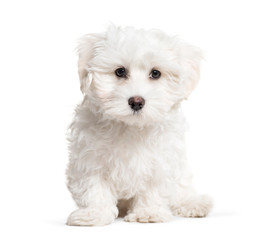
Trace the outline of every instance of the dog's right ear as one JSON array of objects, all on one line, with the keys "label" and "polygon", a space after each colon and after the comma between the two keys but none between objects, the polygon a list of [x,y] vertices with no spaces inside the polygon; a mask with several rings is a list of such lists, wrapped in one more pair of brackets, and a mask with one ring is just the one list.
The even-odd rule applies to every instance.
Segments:
[{"label": "dog's right ear", "polygon": [[95,52],[97,51],[95,51],[98,45],[97,43],[104,38],[104,34],[87,34],[80,39],[77,48],[77,52],[79,57],[78,64],[78,70],[80,82],[80,89],[84,95],[86,91],[90,85],[92,81],[92,75],[91,66],[90,64],[92,60],[96,53]]}]

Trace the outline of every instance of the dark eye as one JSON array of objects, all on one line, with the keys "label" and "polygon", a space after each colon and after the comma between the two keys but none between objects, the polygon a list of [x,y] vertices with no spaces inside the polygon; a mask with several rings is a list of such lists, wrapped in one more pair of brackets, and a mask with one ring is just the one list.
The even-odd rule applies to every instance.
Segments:
[{"label": "dark eye", "polygon": [[160,78],[161,74],[161,72],[157,70],[153,69],[150,74],[150,78],[155,79],[156,79]]},{"label": "dark eye", "polygon": [[119,68],[115,70],[115,73],[117,77],[122,78],[126,78],[127,77],[127,73],[125,68],[121,67],[123,68]]}]

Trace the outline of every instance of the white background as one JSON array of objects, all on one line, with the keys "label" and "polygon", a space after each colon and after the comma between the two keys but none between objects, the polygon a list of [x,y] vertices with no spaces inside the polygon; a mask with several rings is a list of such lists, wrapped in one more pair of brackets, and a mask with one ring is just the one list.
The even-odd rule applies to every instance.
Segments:
[{"label": "white background", "polygon": [[[263,1],[223,1],[191,1],[187,0],[177,1],[142,1],[92,0],[80,1],[11,1],[0,2],[0,135],[0,162],[0,239],[7,239],[144,239],[239,239],[243,237],[250,239],[263,239],[263,212],[264,196],[263,192],[264,130],[264,33]],[[205,53],[200,84],[183,107],[191,129],[187,134],[188,154],[193,171],[196,189],[200,192],[210,194],[215,200],[215,206],[209,217],[204,219],[185,219],[175,217],[170,223],[154,224],[127,223],[120,219],[110,226],[93,228],[71,227],[65,225],[66,218],[75,206],[65,186],[65,170],[67,163],[67,144],[65,138],[66,129],[71,120],[74,107],[82,98],[79,88],[77,72],[77,57],[74,50],[78,38],[86,33],[102,31],[109,21],[119,25],[129,25],[146,28],[159,28],[171,34],[176,34],[203,49]]]}]

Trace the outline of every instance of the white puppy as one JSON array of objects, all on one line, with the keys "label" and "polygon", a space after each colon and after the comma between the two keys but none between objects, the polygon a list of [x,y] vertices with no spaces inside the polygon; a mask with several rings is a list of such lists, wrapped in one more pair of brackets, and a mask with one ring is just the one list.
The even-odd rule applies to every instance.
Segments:
[{"label": "white puppy", "polygon": [[198,82],[199,76],[199,63],[201,59],[201,53],[199,49],[186,43],[175,37],[156,30],[148,31],[110,26],[105,33],[87,35],[82,38],[78,48],[79,58],[79,73],[82,91],[84,95],[83,102],[77,107],[75,117],[70,127],[69,146],[70,160],[67,172],[68,180],[68,187],[79,208],[70,215],[67,222],[68,225],[103,225],[112,223],[118,215],[123,215],[126,221],[151,222],[163,222],[169,220],[172,215],[177,215],[185,217],[203,217],[207,215],[212,206],[210,198],[196,194],[191,185],[191,177],[187,168],[184,142],[185,122],[180,106],[181,101],[187,98]]}]

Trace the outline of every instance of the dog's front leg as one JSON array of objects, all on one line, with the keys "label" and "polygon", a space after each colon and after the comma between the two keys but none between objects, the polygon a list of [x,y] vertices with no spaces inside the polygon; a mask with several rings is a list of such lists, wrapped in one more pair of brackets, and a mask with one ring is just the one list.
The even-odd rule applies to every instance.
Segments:
[{"label": "dog's front leg", "polygon": [[112,223],[118,215],[118,210],[116,204],[116,200],[113,195],[109,187],[105,181],[98,176],[90,176],[86,179],[81,179],[77,181],[69,181],[68,187],[72,193],[73,197],[79,208],[70,214],[67,221],[67,225],[82,226],[93,226],[106,225]]},{"label": "dog's front leg", "polygon": [[158,191],[156,190],[152,190],[148,188],[146,191],[139,194],[133,198],[132,203],[127,215],[125,217],[125,221],[134,222],[139,222],[143,223],[152,222],[152,223],[157,222],[165,222],[169,220],[172,216],[171,212],[168,206],[166,199],[160,196]]}]

